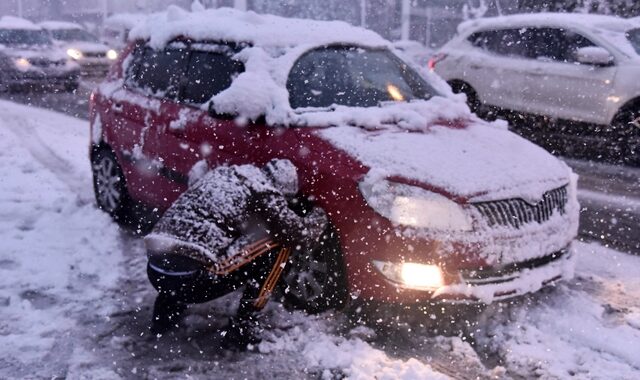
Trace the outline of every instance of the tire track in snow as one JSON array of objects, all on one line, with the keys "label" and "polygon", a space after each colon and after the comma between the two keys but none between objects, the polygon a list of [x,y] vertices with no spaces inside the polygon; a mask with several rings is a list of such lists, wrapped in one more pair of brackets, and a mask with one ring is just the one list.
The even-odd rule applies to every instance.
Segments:
[{"label": "tire track in snow", "polygon": [[79,173],[75,164],[62,157],[47,144],[41,137],[38,132],[38,128],[47,126],[40,126],[36,125],[27,116],[21,115],[8,111],[6,105],[0,103],[0,113],[7,114],[14,116],[11,120],[2,120],[2,123],[6,129],[12,132],[24,145],[34,159],[50,171],[66,185],[73,193],[77,194],[81,205],[92,202],[93,197],[86,190],[88,185],[90,185],[83,174]]}]

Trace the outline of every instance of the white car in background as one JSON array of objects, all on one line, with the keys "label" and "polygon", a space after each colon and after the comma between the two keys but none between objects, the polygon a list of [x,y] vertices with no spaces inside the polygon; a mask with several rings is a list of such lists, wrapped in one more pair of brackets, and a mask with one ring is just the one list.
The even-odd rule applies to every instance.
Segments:
[{"label": "white car in background", "polygon": [[430,66],[451,85],[454,91],[466,93],[470,105],[474,108],[484,105],[575,122],[555,132],[578,146],[586,147],[596,153],[636,163],[640,160],[640,22],[611,16],[572,14],[539,13],[507,16],[474,20],[463,23],[458,27],[458,35],[431,58]]},{"label": "white car in background", "polygon": [[99,41],[97,37],[90,33],[80,25],[74,23],[58,21],[47,21],[39,24],[39,26],[47,31],[56,45],[61,47],[67,54],[72,59],[80,65],[82,75],[89,76],[103,77],[108,71],[112,63],[117,59],[118,53],[105,44]]}]

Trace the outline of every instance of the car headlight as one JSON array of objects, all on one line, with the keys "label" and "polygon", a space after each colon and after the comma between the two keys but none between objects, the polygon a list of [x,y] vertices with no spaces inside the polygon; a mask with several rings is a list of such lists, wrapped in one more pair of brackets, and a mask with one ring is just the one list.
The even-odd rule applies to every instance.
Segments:
[{"label": "car headlight", "polygon": [[66,50],[67,55],[68,55],[75,60],[78,60],[82,58],[83,56],[82,52],[80,50],[72,48],[70,48]]},{"label": "car headlight", "polygon": [[431,264],[423,264],[407,262],[401,263],[393,263],[374,260],[373,263],[377,270],[390,281],[402,287],[419,290],[436,290],[445,285],[443,273],[439,266]]},{"label": "car headlight", "polygon": [[371,183],[366,180],[360,183],[360,189],[366,201],[375,211],[396,224],[413,227],[452,231],[469,231],[473,228],[470,217],[460,205],[441,195],[418,187],[382,180]]},{"label": "car headlight", "polygon": [[118,54],[115,50],[111,49],[107,51],[106,55],[108,59],[113,60],[117,59],[118,55]]},{"label": "car headlight", "polygon": [[18,58],[14,60],[14,62],[15,66],[20,70],[26,70],[30,68],[31,66],[31,64],[28,59],[24,58]]}]

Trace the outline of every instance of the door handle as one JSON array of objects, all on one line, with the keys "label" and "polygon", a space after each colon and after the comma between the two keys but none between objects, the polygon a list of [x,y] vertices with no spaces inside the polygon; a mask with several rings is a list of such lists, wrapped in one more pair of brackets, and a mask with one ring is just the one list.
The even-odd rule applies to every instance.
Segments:
[{"label": "door handle", "polygon": [[112,110],[115,112],[119,113],[123,112],[124,108],[123,104],[121,103],[114,103],[112,106]]}]

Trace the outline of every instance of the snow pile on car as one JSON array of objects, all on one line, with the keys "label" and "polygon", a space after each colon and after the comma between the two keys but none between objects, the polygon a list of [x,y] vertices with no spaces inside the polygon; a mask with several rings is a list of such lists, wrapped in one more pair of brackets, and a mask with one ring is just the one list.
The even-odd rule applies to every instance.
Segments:
[{"label": "snow pile on car", "polygon": [[34,30],[40,30],[41,28],[35,24],[25,19],[17,17],[11,16],[3,16],[0,20],[0,29],[11,29]]}]

